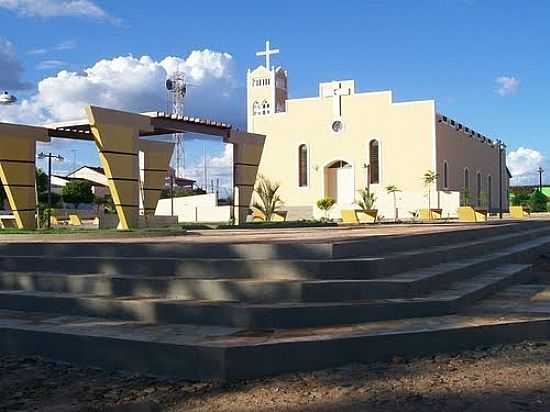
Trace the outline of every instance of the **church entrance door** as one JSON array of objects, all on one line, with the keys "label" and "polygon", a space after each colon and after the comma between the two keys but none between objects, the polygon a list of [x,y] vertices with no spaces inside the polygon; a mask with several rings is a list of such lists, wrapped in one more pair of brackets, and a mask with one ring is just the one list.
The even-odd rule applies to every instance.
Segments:
[{"label": "church entrance door", "polygon": [[325,196],[335,199],[338,205],[340,206],[353,204],[354,200],[354,178],[353,169],[351,165],[344,161],[335,161],[325,168]]}]

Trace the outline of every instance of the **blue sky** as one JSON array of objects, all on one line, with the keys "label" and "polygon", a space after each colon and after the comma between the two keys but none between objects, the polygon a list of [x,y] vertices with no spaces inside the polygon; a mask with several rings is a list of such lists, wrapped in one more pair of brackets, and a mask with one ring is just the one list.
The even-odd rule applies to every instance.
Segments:
[{"label": "blue sky", "polygon": [[[187,58],[192,51],[206,49],[231,55],[231,92],[234,98],[212,112],[236,123],[244,123],[244,88],[246,69],[262,62],[254,56],[267,38],[282,51],[273,63],[283,65],[289,72],[291,97],[311,96],[317,94],[319,81],[353,78],[359,91],[392,89],[396,100],[436,99],[439,110],[489,136],[503,138],[512,152],[521,146],[525,149],[512,162],[518,162],[516,169],[526,173],[550,156],[550,117],[548,113],[550,97],[550,57],[547,44],[550,39],[550,2],[544,0],[524,2],[505,0],[420,0],[414,1],[350,0],[337,2],[300,0],[261,3],[256,1],[153,2],[142,0],[125,1],[85,0],[85,7],[71,8],[72,0],[0,0],[0,37],[12,43],[21,68],[20,80],[32,84],[28,90],[13,90],[21,98],[33,98],[38,82],[63,70],[79,72],[95,65],[99,60],[131,55],[137,58],[146,55],[159,62],[169,55]],[[79,162],[97,162],[95,153],[88,147],[78,147]],[[188,146],[189,162],[201,156],[203,143],[194,142]],[[213,157],[223,158],[223,146],[208,141],[207,147]],[[203,99],[199,86],[190,92],[189,99]],[[65,140],[58,149],[70,151]]]}]

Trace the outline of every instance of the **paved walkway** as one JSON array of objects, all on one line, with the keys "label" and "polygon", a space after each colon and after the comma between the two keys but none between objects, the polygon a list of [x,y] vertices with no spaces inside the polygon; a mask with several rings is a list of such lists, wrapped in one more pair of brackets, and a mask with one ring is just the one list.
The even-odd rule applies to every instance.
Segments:
[{"label": "paved walkway", "polygon": [[[81,242],[94,243],[219,243],[290,243],[295,242],[308,243],[338,242],[363,239],[375,236],[402,236],[470,230],[486,230],[497,225],[506,225],[515,224],[513,220],[506,219],[501,221],[493,220],[486,224],[463,224],[456,222],[450,223],[384,224],[364,226],[347,226],[299,228],[263,229],[190,230],[186,231],[179,235],[155,233],[99,233],[49,234],[16,234],[0,235],[0,243],[34,242],[39,243],[77,243]],[[538,220],[550,220],[546,217]]]}]

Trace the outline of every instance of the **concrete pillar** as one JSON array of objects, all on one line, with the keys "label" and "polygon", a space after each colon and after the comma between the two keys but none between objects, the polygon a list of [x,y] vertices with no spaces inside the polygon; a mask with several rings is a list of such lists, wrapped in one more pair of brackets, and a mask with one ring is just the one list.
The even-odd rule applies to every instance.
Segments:
[{"label": "concrete pillar", "polygon": [[174,143],[140,140],[139,145],[139,149],[143,154],[143,165],[141,171],[141,190],[143,213],[145,215],[154,215],[162,190],[164,187],[169,165],[174,149]]},{"label": "concrete pillar", "polygon": [[140,192],[139,187],[139,138],[140,132],[153,132],[150,118],[142,115],[88,106],[86,110],[92,133],[98,148],[100,160],[108,180],[108,184],[119,219],[119,229],[126,230],[138,227],[139,205]]},{"label": "concrete pillar", "polygon": [[36,222],[37,195],[36,188],[36,141],[50,142],[47,129],[28,126],[0,123],[0,177],[6,193],[10,207],[15,217],[17,227],[21,229],[36,229]]},{"label": "concrete pillar", "polygon": [[264,136],[248,134],[232,130],[227,142],[233,144],[233,159],[234,169],[233,173],[234,181],[234,215],[236,224],[245,223],[249,212],[260,162],[264,146]]}]

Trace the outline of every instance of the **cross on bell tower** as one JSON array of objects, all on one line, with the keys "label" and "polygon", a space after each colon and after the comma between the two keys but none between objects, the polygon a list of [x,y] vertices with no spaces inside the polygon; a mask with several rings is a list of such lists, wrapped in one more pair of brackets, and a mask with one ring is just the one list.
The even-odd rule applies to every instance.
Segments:
[{"label": "cross on bell tower", "polygon": [[271,49],[270,42],[268,39],[265,43],[265,49],[264,51],[260,51],[256,53],[256,56],[265,56],[266,66],[265,64],[266,69],[270,70],[271,68],[270,63],[270,59],[271,55],[275,55],[280,53],[280,49]]},{"label": "cross on bell tower", "polygon": [[281,66],[275,67],[271,67],[271,56],[281,53],[279,49],[272,49],[269,41],[265,41],[265,50],[257,52],[256,56],[265,57],[265,65],[260,65],[253,70],[248,70],[247,77],[247,125],[248,131],[253,132],[259,125],[264,117],[270,116],[274,114],[286,111],[286,101],[288,97],[288,74]]}]

